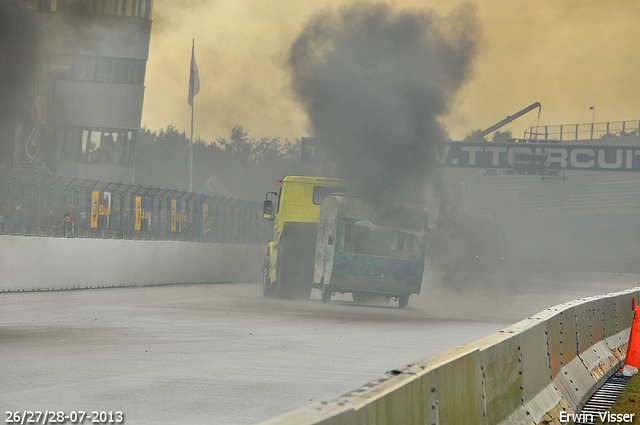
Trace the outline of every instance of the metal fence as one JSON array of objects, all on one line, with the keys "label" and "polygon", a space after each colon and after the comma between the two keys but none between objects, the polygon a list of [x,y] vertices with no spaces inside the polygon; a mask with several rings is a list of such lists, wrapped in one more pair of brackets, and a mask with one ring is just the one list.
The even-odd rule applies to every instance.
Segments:
[{"label": "metal fence", "polygon": [[632,121],[602,122],[594,123],[572,124],[544,126],[533,126],[526,130],[524,134],[524,139],[535,140],[549,140],[568,141],[577,140],[604,139],[618,137],[636,137],[640,135],[640,121],[636,120]]},{"label": "metal fence", "polygon": [[222,243],[260,244],[262,240],[263,224],[260,202],[247,201],[183,191],[44,174],[0,167],[0,234],[51,237],[102,238],[145,240],[167,240]]}]

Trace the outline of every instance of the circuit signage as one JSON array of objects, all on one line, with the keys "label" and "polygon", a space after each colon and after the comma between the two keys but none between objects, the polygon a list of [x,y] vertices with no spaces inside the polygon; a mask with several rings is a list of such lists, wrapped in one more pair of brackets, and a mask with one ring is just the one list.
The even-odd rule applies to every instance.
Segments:
[{"label": "circuit signage", "polygon": [[[594,171],[629,171],[640,172],[640,145],[636,146],[628,145],[599,145],[586,143],[580,144],[564,144],[554,141],[532,142],[522,142],[515,138],[513,142],[496,143],[492,142],[456,142],[452,141],[437,149],[438,161],[441,165],[449,167],[495,169],[513,169],[519,159],[524,157],[545,158],[547,171],[585,170]],[[302,138],[301,153],[303,163],[325,163],[329,161],[323,149],[322,140],[317,138]]]},{"label": "circuit signage", "polygon": [[450,167],[497,169],[514,169],[514,159],[520,154],[542,156],[546,156],[547,170],[631,171],[640,171],[640,147],[605,145],[564,145],[557,143],[504,143],[482,142],[450,142],[438,150],[439,164]]}]

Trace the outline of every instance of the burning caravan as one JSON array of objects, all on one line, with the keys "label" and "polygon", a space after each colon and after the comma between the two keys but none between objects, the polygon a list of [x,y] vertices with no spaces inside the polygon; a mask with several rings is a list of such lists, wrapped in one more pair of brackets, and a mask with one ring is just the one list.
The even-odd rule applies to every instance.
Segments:
[{"label": "burning caravan", "polygon": [[319,219],[315,258],[314,287],[321,290],[323,303],[328,303],[333,293],[351,293],[355,302],[369,302],[381,297],[397,299],[399,308],[404,308],[408,305],[409,297],[420,292],[424,267],[427,220],[426,207],[409,204],[375,208],[371,203],[361,198],[345,195],[333,194],[323,199]]}]

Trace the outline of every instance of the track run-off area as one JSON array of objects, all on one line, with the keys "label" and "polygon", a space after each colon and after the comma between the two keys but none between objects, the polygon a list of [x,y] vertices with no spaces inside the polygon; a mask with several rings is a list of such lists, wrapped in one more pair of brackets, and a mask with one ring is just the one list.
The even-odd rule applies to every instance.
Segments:
[{"label": "track run-off area", "polygon": [[312,403],[334,399],[394,369],[453,346],[467,344],[557,304],[584,297],[620,291],[640,285],[640,275],[554,272],[540,273],[505,270],[494,274],[458,276],[454,281],[444,282],[434,276],[426,276],[420,296],[411,298],[408,309],[398,309],[395,303],[372,305],[353,304],[350,295],[336,295],[330,304],[322,304],[317,290],[307,302],[263,298],[261,283],[177,285],[35,292],[6,292],[0,294],[0,407],[2,411],[121,411],[128,425],[173,423],[253,424]]}]

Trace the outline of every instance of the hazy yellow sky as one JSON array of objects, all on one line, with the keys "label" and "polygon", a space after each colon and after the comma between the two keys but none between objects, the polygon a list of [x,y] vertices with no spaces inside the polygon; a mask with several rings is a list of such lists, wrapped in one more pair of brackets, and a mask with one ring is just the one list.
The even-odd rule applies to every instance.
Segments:
[{"label": "hazy yellow sky", "polygon": [[[451,136],[458,140],[474,129],[485,128],[536,101],[542,102],[542,122],[547,125],[592,122],[592,112],[588,107],[595,106],[595,121],[640,120],[640,0],[483,0],[475,2],[483,29],[482,52],[477,61],[475,74],[458,96],[456,104],[443,120]],[[195,135],[209,141],[228,136],[232,127],[239,123],[252,137],[271,136],[294,138],[310,135],[306,115],[292,96],[285,64],[290,45],[313,13],[324,8],[336,8],[353,0],[155,0],[149,60],[147,70],[143,125],[154,131],[173,123],[188,133],[190,128],[190,107],[187,102],[191,40],[195,38],[201,89],[195,100]],[[446,15],[462,2],[445,0],[399,0],[389,3],[401,8],[433,8]],[[505,127],[518,138],[537,117],[534,111]]]}]

